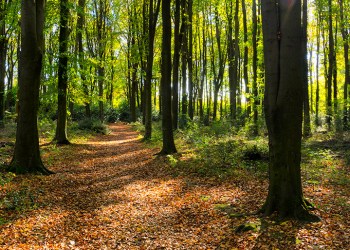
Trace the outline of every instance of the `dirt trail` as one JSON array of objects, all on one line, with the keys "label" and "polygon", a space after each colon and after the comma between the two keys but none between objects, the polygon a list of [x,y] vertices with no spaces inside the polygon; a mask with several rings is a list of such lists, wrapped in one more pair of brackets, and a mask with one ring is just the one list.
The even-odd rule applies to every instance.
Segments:
[{"label": "dirt trail", "polygon": [[[349,224],[347,207],[338,205],[333,201],[338,197],[331,192],[315,192],[311,185],[305,188],[307,197],[313,197],[322,207],[316,211],[324,221],[312,225],[293,222],[278,223],[252,215],[263,204],[267,189],[267,181],[255,177],[253,172],[240,172],[226,180],[220,180],[209,177],[176,177],[176,168],[167,167],[166,157],[154,157],[159,149],[148,149],[139,139],[139,135],[127,125],[113,123],[110,135],[99,135],[83,143],[60,147],[46,146],[42,145],[43,159],[47,167],[57,174],[49,176],[18,176],[13,182],[12,190],[29,190],[35,202],[35,207],[21,211],[10,211],[0,210],[0,249],[163,249],[309,249],[313,248],[338,249],[349,249]],[[246,222],[259,223],[258,230],[235,234],[235,228]],[[10,220],[5,223],[1,222],[2,217]]]},{"label": "dirt trail", "polygon": [[139,141],[137,133],[131,130],[129,126],[121,124],[114,124],[110,126],[111,134],[104,136],[98,136],[84,144],[66,146],[61,148],[62,152],[53,156],[44,155],[43,159],[51,159],[52,163],[49,168],[57,174],[47,177],[36,177],[35,185],[40,191],[40,207],[24,215],[12,222],[0,228],[0,248],[7,249],[138,249],[196,249],[211,248],[219,242],[220,238],[206,240],[206,234],[214,234],[210,237],[217,237],[214,228],[219,221],[214,220],[214,225],[208,221],[207,205],[202,206],[192,201],[195,196],[200,203],[200,195],[195,192],[187,193],[194,184],[187,183],[181,178],[171,178],[165,168],[164,159],[153,157],[157,150],[147,148]]}]

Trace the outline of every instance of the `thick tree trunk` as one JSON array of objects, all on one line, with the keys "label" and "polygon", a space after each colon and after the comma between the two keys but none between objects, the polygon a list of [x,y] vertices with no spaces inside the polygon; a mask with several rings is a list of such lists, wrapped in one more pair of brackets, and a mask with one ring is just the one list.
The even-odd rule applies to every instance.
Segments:
[{"label": "thick tree trunk", "polygon": [[60,23],[59,46],[59,51],[58,74],[58,113],[55,140],[58,144],[68,144],[70,143],[67,137],[67,96],[68,76],[67,72],[68,60],[68,36],[69,38],[68,23],[69,13],[68,0],[60,0]]},{"label": "thick tree trunk", "polygon": [[52,172],[45,168],[40,157],[38,132],[37,121],[37,117],[39,98],[39,92],[44,44],[43,28],[44,26],[44,6],[45,0],[37,0],[35,1],[22,1],[21,16],[21,28],[22,32],[21,37],[21,55],[19,59],[19,90],[18,94],[19,100],[19,111],[17,127],[16,140],[14,154],[8,170],[18,173],[32,173],[51,174]]},{"label": "thick tree trunk", "polygon": [[161,77],[162,117],[163,146],[160,154],[166,155],[176,153],[176,150],[174,142],[172,125],[171,102],[171,38],[171,25],[170,8],[170,4],[171,0],[163,0],[162,3],[163,34],[162,39],[162,54],[161,73]]},{"label": "thick tree trunk", "polygon": [[290,217],[301,219],[311,219],[310,215],[307,211],[307,204],[303,197],[301,181],[300,165],[301,157],[302,115],[302,107],[303,101],[302,92],[302,66],[300,62],[302,48],[301,47],[301,1],[262,1],[263,21],[264,46],[266,86],[265,95],[265,115],[269,136],[269,154],[270,158],[269,169],[269,184],[268,195],[262,211],[265,215],[270,215],[276,211],[281,218]]}]

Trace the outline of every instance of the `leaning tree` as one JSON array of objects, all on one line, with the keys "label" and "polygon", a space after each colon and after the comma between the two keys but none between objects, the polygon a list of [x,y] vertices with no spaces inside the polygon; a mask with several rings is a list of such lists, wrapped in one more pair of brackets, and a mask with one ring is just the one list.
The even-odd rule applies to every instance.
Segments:
[{"label": "leaning tree", "polygon": [[43,53],[44,53],[44,37],[43,33],[44,21],[44,12],[45,0],[35,0],[37,1],[22,0],[21,13],[21,51],[19,61],[19,90],[18,94],[19,104],[19,111],[17,125],[16,142],[15,144],[14,155],[8,170],[18,173],[37,173],[48,174],[53,173],[43,166],[40,154],[37,121],[37,116],[39,101],[39,92]]},{"label": "leaning tree", "polygon": [[281,218],[291,217],[298,219],[316,219],[308,211],[310,204],[304,199],[302,190],[300,165],[301,157],[302,117],[303,98],[302,63],[303,57],[301,45],[302,45],[301,6],[301,0],[275,0],[273,1],[262,1],[262,16],[263,26],[266,86],[265,91],[265,115],[269,137],[269,154],[270,158],[269,169],[269,184],[268,195],[262,211],[265,215],[270,215],[276,211]]}]

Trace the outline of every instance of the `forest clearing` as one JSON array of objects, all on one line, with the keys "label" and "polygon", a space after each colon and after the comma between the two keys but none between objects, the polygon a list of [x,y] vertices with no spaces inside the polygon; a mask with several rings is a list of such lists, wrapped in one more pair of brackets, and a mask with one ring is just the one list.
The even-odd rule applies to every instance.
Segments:
[{"label": "forest clearing", "polygon": [[[322,219],[318,223],[306,223],[294,221],[277,221],[272,218],[263,218],[256,213],[262,205],[267,194],[267,184],[266,159],[248,160],[243,152],[230,159],[222,160],[223,154],[228,150],[236,151],[243,150],[242,145],[233,145],[231,149],[223,147],[219,139],[214,143],[208,144],[198,152],[194,152],[194,142],[186,141],[186,136],[179,136],[183,146],[174,158],[154,156],[160,149],[151,144],[147,146],[140,141],[139,133],[134,131],[129,125],[119,123],[110,125],[111,134],[94,136],[87,139],[78,135],[72,145],[57,147],[42,139],[43,161],[56,174],[48,176],[28,175],[14,177],[10,184],[1,187],[0,228],[0,249],[7,249],[348,249],[350,245],[350,231],[349,172],[344,157],[349,157],[349,141],[328,138],[328,142],[313,140],[308,141],[304,147],[303,168],[303,183],[305,195],[316,207],[313,212]],[[8,159],[3,154],[11,155],[12,146],[6,146],[0,149],[0,161]],[[252,226],[245,231],[237,230],[243,223]],[[251,152],[254,147],[248,147],[245,152]],[[204,155],[211,157],[197,160]],[[263,148],[252,152],[264,152]],[[265,143],[260,142],[259,148]],[[212,172],[206,171],[210,167]]]}]

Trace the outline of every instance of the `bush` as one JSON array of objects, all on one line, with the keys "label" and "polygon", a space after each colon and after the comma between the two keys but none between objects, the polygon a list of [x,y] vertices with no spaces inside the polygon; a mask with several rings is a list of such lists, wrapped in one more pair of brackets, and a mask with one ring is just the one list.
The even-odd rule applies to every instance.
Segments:
[{"label": "bush", "polygon": [[107,108],[107,109],[105,113],[105,120],[109,123],[114,123],[119,120],[119,115],[116,109],[115,109],[111,107]]},{"label": "bush", "polygon": [[91,119],[89,117],[78,122],[78,128],[82,130],[89,130],[93,131],[97,133],[105,134],[109,134],[110,131],[109,130],[107,125],[103,123],[99,120]]}]

